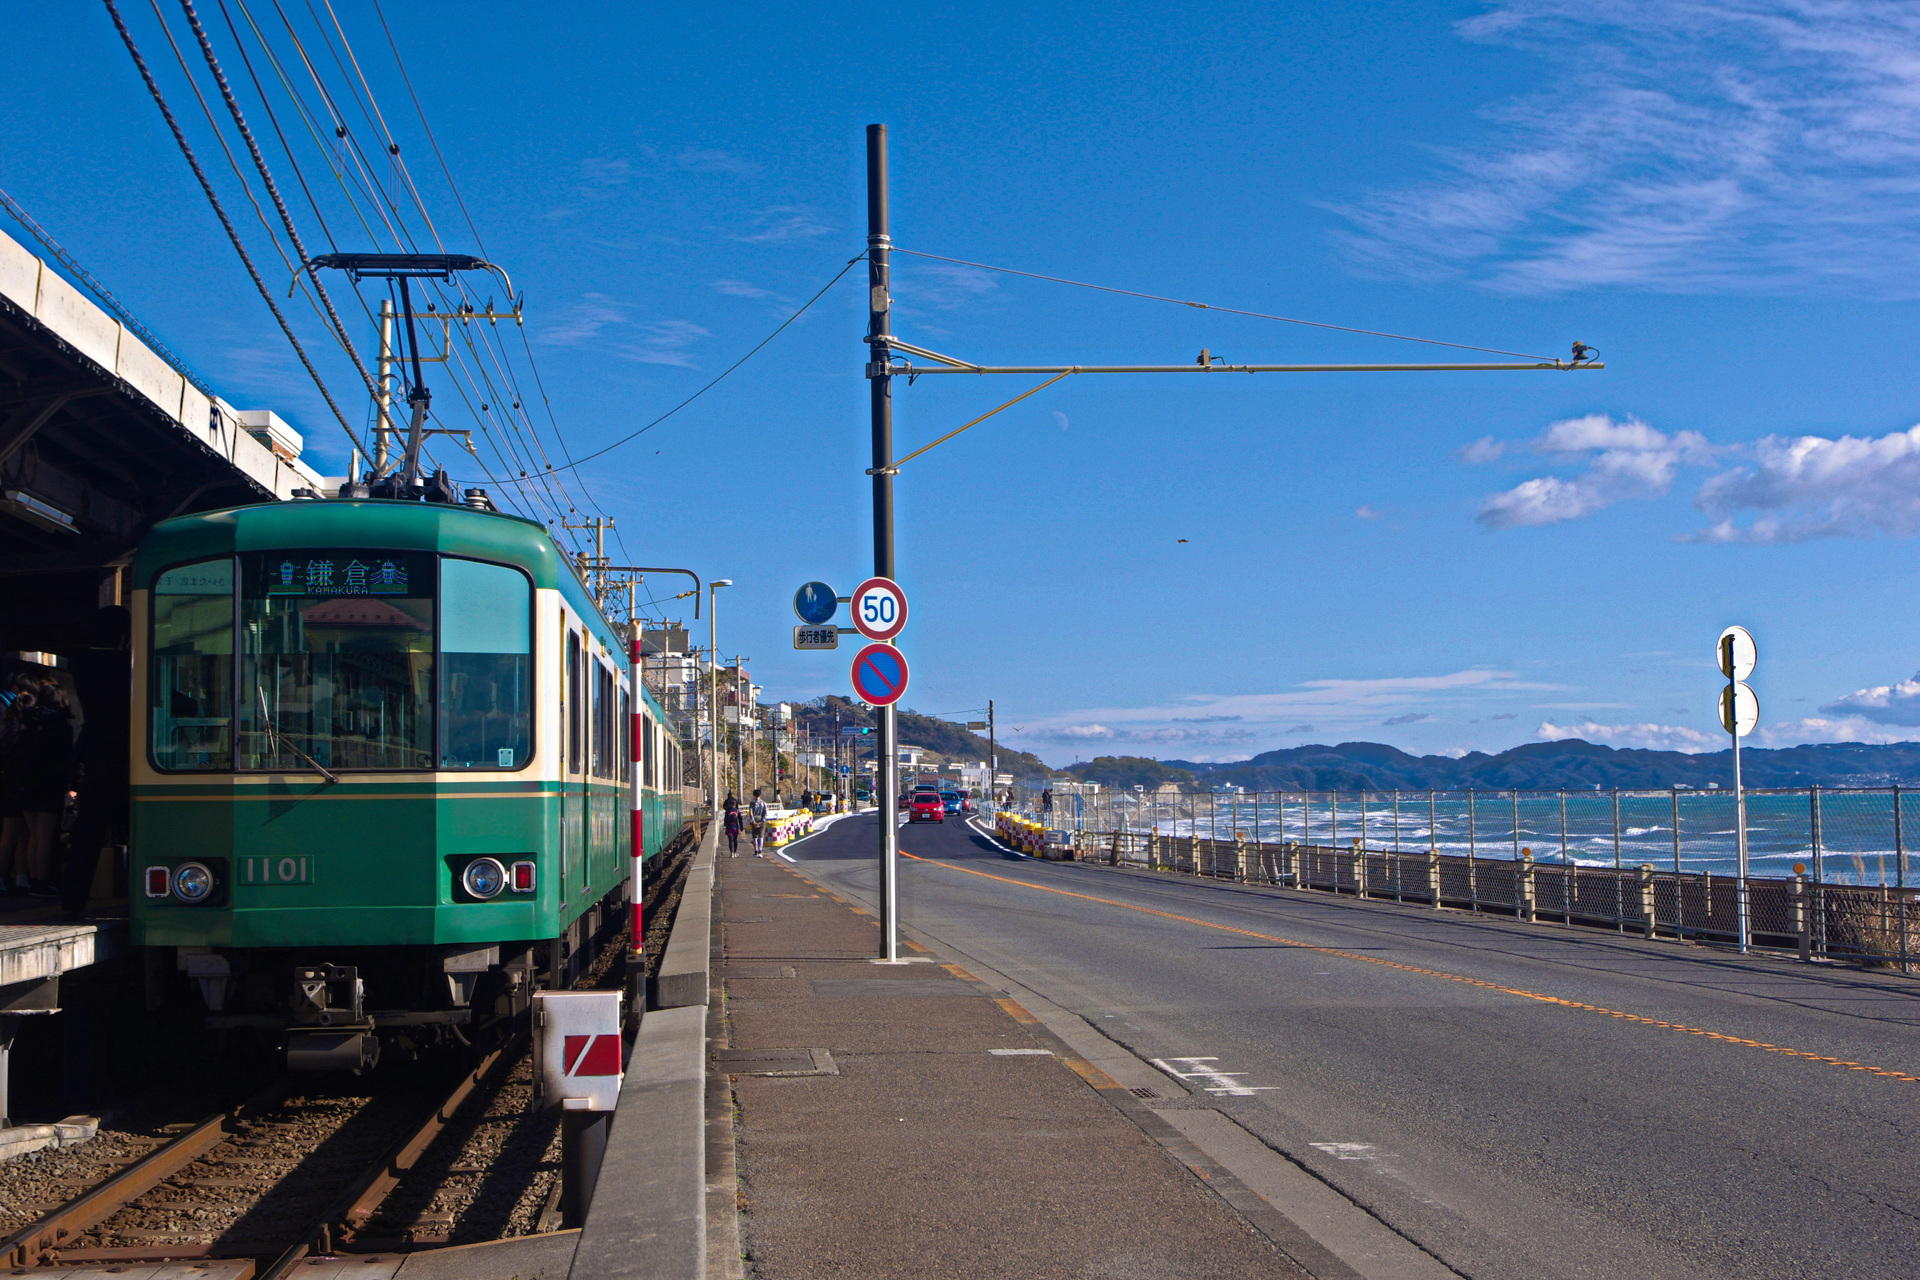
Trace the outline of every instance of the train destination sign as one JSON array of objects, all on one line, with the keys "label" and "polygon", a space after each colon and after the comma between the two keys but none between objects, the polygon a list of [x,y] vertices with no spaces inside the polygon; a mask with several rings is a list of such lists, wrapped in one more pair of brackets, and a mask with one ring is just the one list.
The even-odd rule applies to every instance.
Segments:
[{"label": "train destination sign", "polygon": [[794,599],[794,611],[802,622],[816,627],[830,622],[838,608],[838,601],[835,591],[827,584],[813,580],[801,586],[796,592]]},{"label": "train destination sign", "polygon": [[904,592],[897,583],[885,577],[873,577],[860,584],[850,599],[856,628],[869,639],[880,641],[893,640],[903,629],[907,619],[908,608]]},{"label": "train destination sign", "polygon": [[858,652],[852,664],[851,677],[854,690],[860,699],[874,706],[886,706],[895,702],[905,693],[909,677],[907,660],[898,650],[885,643],[873,643],[865,646]]},{"label": "train destination sign", "polygon": [[793,648],[797,650],[829,650],[837,648],[839,628],[831,624],[822,626],[797,625],[793,630]]}]

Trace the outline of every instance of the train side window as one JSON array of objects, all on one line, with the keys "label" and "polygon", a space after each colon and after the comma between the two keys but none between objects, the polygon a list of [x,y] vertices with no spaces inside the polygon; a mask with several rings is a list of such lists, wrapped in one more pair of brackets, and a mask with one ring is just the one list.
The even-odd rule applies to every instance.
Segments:
[{"label": "train side window", "polygon": [[655,725],[650,714],[642,714],[642,730],[639,740],[641,750],[640,769],[641,784],[650,790],[658,787],[656,776],[658,761],[658,751],[654,736]]},{"label": "train side window", "polygon": [[585,729],[584,700],[581,644],[579,633],[568,630],[566,666],[568,722],[567,768],[569,772],[582,772],[585,755],[584,741]]},{"label": "train side window", "polygon": [[448,557],[441,562],[441,762],[444,769],[519,769],[531,759],[532,670],[531,583],[521,571],[506,566]]},{"label": "train side window", "polygon": [[234,631],[233,559],[221,558],[169,570],[157,577],[151,596],[152,630],[149,700],[152,759],[163,770],[231,770],[233,761],[232,698]]}]

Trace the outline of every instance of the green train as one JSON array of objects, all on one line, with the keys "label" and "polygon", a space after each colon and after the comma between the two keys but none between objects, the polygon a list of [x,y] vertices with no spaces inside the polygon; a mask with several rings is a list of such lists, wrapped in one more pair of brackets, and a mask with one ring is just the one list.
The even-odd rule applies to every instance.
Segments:
[{"label": "green train", "polygon": [[130,881],[132,943],[167,951],[215,1029],[255,1028],[281,1041],[293,1068],[367,1070],[388,1052],[478,1039],[524,1009],[534,988],[565,985],[683,822],[680,749],[610,624],[569,561],[539,524],[498,512],[475,490],[467,503],[305,499],[196,514],[159,523],[141,545],[132,570],[135,658]]}]

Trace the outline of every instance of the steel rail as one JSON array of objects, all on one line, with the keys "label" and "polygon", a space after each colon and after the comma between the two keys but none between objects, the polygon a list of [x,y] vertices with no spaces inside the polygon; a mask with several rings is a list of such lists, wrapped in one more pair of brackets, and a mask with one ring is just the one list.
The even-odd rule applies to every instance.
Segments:
[{"label": "steel rail", "polygon": [[516,1036],[466,1074],[421,1123],[372,1163],[277,1259],[258,1274],[258,1280],[277,1280],[292,1273],[302,1261],[316,1254],[333,1254],[338,1244],[351,1238],[356,1228],[366,1222],[448,1124],[453,1115],[477,1088],[490,1081],[502,1064],[515,1060],[513,1051],[523,1046],[523,1036]]},{"label": "steel rail", "polygon": [[63,1242],[94,1228],[136,1198],[155,1187],[231,1137],[242,1114],[265,1108],[285,1097],[295,1082],[284,1079],[230,1110],[212,1116],[0,1243],[0,1266],[33,1267],[46,1260],[48,1254],[58,1250]]}]

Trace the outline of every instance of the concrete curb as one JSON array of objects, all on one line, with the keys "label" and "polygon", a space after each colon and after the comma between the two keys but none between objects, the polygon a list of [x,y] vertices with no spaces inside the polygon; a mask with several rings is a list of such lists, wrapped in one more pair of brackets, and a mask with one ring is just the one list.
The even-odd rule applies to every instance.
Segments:
[{"label": "concrete curb", "polygon": [[709,996],[709,958],[715,864],[721,823],[709,822],[684,883],[673,926],[658,972],[648,980],[647,1004],[652,1011],[706,1006]]},{"label": "concrete curb", "polygon": [[[643,1019],[627,1069],[594,1196],[569,1275],[575,1280],[704,1280],[706,1273],[706,1168],[705,1063],[708,1008],[700,1006],[649,1011]],[[703,928],[700,957],[704,984],[707,937]]]},{"label": "concrete curb", "polygon": [[99,1124],[99,1117],[75,1115],[51,1124],[32,1124],[0,1129],[0,1162],[34,1151],[48,1148],[59,1149],[76,1145],[90,1140],[96,1135]]}]

